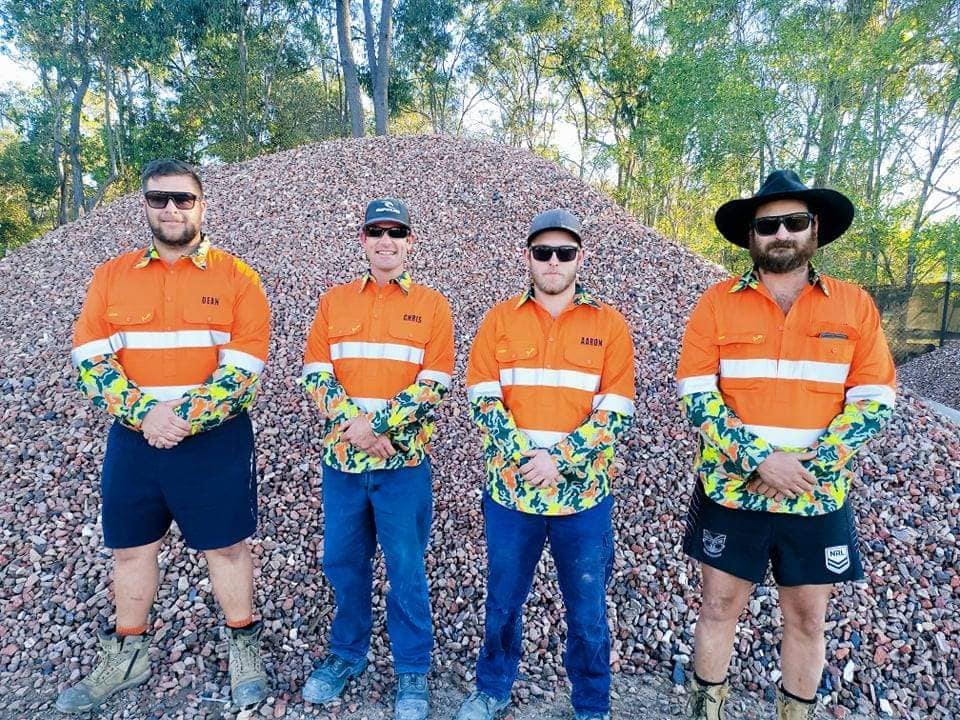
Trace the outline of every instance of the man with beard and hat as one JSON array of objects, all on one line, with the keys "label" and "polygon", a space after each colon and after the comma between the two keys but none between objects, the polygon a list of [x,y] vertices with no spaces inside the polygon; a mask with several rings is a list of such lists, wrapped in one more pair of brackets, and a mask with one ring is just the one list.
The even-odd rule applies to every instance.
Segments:
[{"label": "man with beard and hat", "polygon": [[837,239],[851,224],[855,209],[846,197],[831,189],[806,187],[792,170],[773,171],[755,196],[726,203],[716,212],[715,224],[727,240],[750,251],[755,266],[741,276],[720,282],[707,290],[692,313],[684,335],[677,376],[682,408],[700,436],[695,481],[684,541],[684,552],[701,563],[703,604],[696,624],[694,670],[687,707],[688,718],[718,720],[724,717],[728,671],[738,619],[754,588],[771,565],[783,617],[782,672],[776,700],[778,720],[806,720],[815,717],[817,692],[825,659],[824,621],[834,583],[863,580],[856,526],[847,495],[854,475],[848,464],[861,446],[876,435],[892,413],[895,400],[895,370],[874,303],[861,287],[819,274],[809,261],[817,249]]},{"label": "man with beard and hat", "polygon": [[91,673],[57,697],[56,709],[71,713],[92,711],[117,691],[144,683],[149,677],[149,615],[159,582],[158,551],[173,520],[188,546],[204,552],[213,590],[224,614],[227,628],[232,701],[241,706],[256,704],[267,696],[267,679],[260,653],[261,622],[254,620],[252,557],[245,540],[256,530],[257,503],[253,432],[248,413],[269,351],[270,312],[258,275],[240,259],[213,246],[201,229],[206,207],[200,176],[188,163],[167,159],[150,162],[142,171],[143,208],[154,239],[148,248],[125,253],[99,266],[95,273],[74,332],[72,361],[78,372],[78,387],[95,405],[115,418],[107,439],[101,482],[103,542],[114,551],[115,626],[99,634],[100,660]]},{"label": "man with beard and hat", "polygon": [[634,350],[630,331],[622,315],[576,282],[583,260],[580,221],[566,209],[553,209],[537,215],[530,226],[524,258],[531,275],[528,290],[493,307],[482,321],[471,350],[466,381],[472,416],[482,433],[487,485],[482,499],[488,563],[485,632],[477,667],[476,690],[461,705],[456,720],[491,720],[507,706],[522,654],[522,612],[545,544],[549,541],[566,613],[567,635],[564,664],[572,685],[572,703],[577,720],[608,720],[610,707],[610,638],[606,610],[606,586],[612,570],[613,552],[611,481],[615,475],[614,446],[634,415]]},{"label": "man with beard and hat", "polygon": [[428,672],[431,664],[433,631],[425,558],[432,522],[432,473],[429,455],[437,408],[450,386],[454,363],[453,317],[448,301],[438,291],[414,281],[406,267],[415,239],[406,205],[395,198],[379,198],[368,203],[358,237],[370,267],[354,280],[328,289],[321,297],[307,340],[301,382],[321,413],[316,433],[322,444],[323,571],[333,587],[336,608],[330,631],[329,651],[303,687],[303,698],[314,705],[334,701],[341,695],[348,681],[366,668],[372,628],[373,561],[378,543],[383,553],[390,588],[386,598],[386,619],[397,680],[394,710],[396,720],[425,720],[429,714]]}]

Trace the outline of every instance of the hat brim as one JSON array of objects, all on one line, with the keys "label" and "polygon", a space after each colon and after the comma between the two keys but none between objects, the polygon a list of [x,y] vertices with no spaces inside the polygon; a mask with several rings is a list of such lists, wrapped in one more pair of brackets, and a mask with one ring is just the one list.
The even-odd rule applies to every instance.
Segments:
[{"label": "hat brim", "polygon": [[528,248],[533,241],[533,240],[543,233],[549,231],[562,231],[568,233],[582,248],[582,239],[579,233],[569,227],[559,226],[554,227],[547,227],[538,229],[528,235],[526,242]]},{"label": "hat brim", "polygon": [[801,191],[788,191],[729,201],[723,205],[716,211],[714,219],[717,228],[728,241],[742,248],[749,248],[749,228],[758,206],[775,200],[792,198],[804,201],[818,218],[818,246],[822,247],[841,236],[851,226],[855,213],[854,206],[848,198],[838,191],[826,188],[813,188]]},{"label": "hat brim", "polygon": [[376,216],[368,218],[364,221],[364,227],[377,222],[393,222],[410,230],[410,225],[395,216],[387,215],[383,215],[381,216]]}]

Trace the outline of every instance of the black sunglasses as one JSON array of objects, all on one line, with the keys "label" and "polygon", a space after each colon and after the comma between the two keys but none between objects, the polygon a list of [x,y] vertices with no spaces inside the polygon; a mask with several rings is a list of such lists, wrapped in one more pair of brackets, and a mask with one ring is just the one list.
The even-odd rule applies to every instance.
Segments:
[{"label": "black sunglasses", "polygon": [[198,198],[194,193],[184,192],[149,191],[144,194],[148,206],[154,209],[160,209],[165,208],[170,200],[172,199],[177,209],[184,210],[188,210],[193,209]]},{"label": "black sunglasses", "polygon": [[386,233],[390,238],[400,239],[407,238],[411,231],[406,227],[398,226],[387,228],[376,226],[366,226],[363,231],[368,237],[375,238],[380,238]]},{"label": "black sunglasses", "polygon": [[575,246],[560,246],[536,245],[529,248],[531,254],[534,259],[540,262],[548,262],[555,253],[560,262],[569,262],[575,260],[579,252],[579,248]]},{"label": "black sunglasses", "polygon": [[813,214],[808,212],[799,212],[777,216],[767,216],[756,218],[752,221],[752,226],[758,235],[762,235],[767,236],[776,234],[781,224],[790,232],[800,232],[806,230],[810,225],[813,218]]}]

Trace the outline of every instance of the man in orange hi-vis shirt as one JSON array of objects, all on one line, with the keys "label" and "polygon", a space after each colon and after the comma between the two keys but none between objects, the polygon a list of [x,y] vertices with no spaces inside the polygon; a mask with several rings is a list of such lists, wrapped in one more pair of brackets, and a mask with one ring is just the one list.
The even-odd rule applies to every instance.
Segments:
[{"label": "man in orange hi-vis shirt", "polygon": [[686,714],[691,719],[721,720],[728,691],[726,680],[738,619],[756,583],[762,582],[771,563],[784,621],[781,683],[777,692],[778,720],[813,719],[825,655],[824,621],[833,584],[863,579],[855,521],[847,497],[853,475],[848,462],[892,414],[895,400],[895,369],[872,298],[858,286],[819,274],[809,262],[817,249],[836,239],[849,227],[855,211],[847,198],[835,190],[806,187],[792,170],[772,172],[755,197],[728,202],[716,212],[716,226],[730,242],[749,250],[755,266],[740,277],[724,280],[707,290],[692,313],[684,337],[676,378],[683,409],[698,431],[700,450],[695,466],[697,478],[684,541],[684,552],[701,563],[703,603],[696,626],[694,670]]},{"label": "man in orange hi-vis shirt", "polygon": [[472,346],[467,373],[467,389],[473,418],[482,432],[487,481],[483,503],[488,563],[485,636],[477,666],[476,690],[461,705],[456,720],[491,720],[507,706],[520,663],[522,644],[522,612],[542,550],[548,538],[565,606],[568,633],[564,664],[572,685],[572,703],[577,720],[602,720],[610,717],[610,641],[606,610],[606,587],[612,568],[613,555],[611,478],[614,474],[614,445],[634,414],[634,349],[629,329],[620,312],[600,301],[576,281],[583,258],[580,219],[560,207],[537,215],[529,228],[525,258],[532,282],[526,291],[493,307],[484,318]]},{"label": "man in orange hi-vis shirt", "polygon": [[148,680],[148,618],[159,583],[158,552],[164,536],[175,519],[187,545],[205,553],[213,589],[227,621],[232,699],[237,705],[251,705],[265,699],[268,684],[260,653],[261,622],[253,620],[253,567],[246,539],[255,531],[257,519],[256,475],[252,426],[248,414],[268,353],[270,312],[258,275],[243,261],[213,246],[200,228],[206,208],[201,179],[191,166],[176,160],[156,160],[143,169],[144,212],[154,238],[149,247],[120,255],[97,268],[75,329],[72,356],[81,392],[116,419],[109,433],[102,474],[102,520],[105,544],[114,550],[115,627],[100,634],[101,660],[89,675],[59,695],[55,707],[64,712],[86,712],[99,706],[112,694]]},{"label": "man in orange hi-vis shirt", "polygon": [[450,386],[454,363],[453,320],[448,302],[439,292],[413,281],[405,266],[415,239],[406,206],[399,200],[383,197],[368,204],[359,238],[370,268],[354,281],[334,287],[322,295],[307,341],[301,381],[321,413],[318,435],[322,438],[324,535],[323,570],[334,589],[336,605],[328,653],[303,688],[304,699],[317,705],[337,699],[350,678],[365,670],[371,634],[372,562],[378,542],[383,551],[390,588],[387,598],[387,623],[397,680],[394,715],[401,720],[424,720],[429,714],[429,695],[425,678],[431,663],[433,636],[430,602],[424,561],[432,518],[432,487],[429,446],[434,429],[434,411]]}]

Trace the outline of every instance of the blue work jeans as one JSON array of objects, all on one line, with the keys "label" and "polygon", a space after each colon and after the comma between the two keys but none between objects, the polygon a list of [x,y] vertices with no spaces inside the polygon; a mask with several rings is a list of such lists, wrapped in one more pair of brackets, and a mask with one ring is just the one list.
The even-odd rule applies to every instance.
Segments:
[{"label": "blue work jeans", "polygon": [[426,673],[430,667],[433,638],[431,611],[424,559],[430,533],[432,514],[431,466],[428,459],[418,466],[393,470],[377,470],[358,473],[346,473],[325,465],[323,470],[324,549],[323,570],[334,589],[336,608],[331,630],[330,651],[345,660],[355,662],[366,656],[370,643],[372,624],[372,562],[378,542],[383,551],[390,588],[387,598],[387,625],[396,673]]},{"label": "blue work jeans", "polygon": [[477,689],[497,699],[508,699],[517,674],[522,646],[522,608],[530,591],[535,570],[545,543],[549,539],[565,609],[568,632],[563,663],[572,684],[572,705],[577,712],[609,712],[610,671],[609,667],[610,641],[606,609],[606,586],[612,573],[613,543],[611,519],[612,496],[593,508],[568,516],[542,516],[505,508],[485,494],[483,502],[488,565],[485,636],[477,666]]}]

